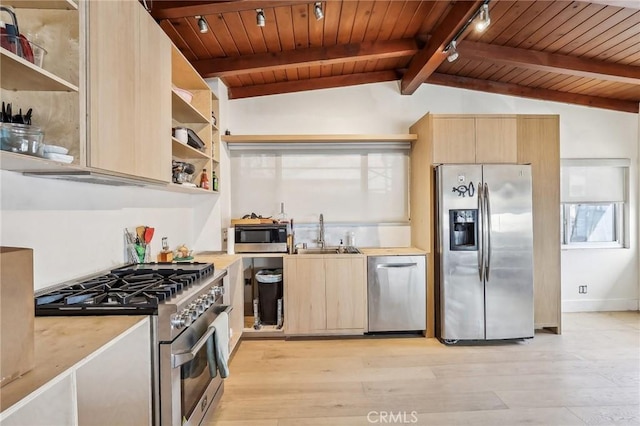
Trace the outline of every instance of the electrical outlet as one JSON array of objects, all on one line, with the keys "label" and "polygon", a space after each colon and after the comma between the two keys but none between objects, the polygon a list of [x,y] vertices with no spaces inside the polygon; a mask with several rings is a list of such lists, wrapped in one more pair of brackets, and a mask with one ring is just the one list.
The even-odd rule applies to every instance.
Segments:
[{"label": "electrical outlet", "polygon": [[587,285],[579,285],[579,286],[578,290],[579,294],[587,294]]}]

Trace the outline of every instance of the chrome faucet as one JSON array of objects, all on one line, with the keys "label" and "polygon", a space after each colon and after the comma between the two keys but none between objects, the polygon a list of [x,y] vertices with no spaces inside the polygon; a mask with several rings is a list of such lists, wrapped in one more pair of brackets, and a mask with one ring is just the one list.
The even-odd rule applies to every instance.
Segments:
[{"label": "chrome faucet", "polygon": [[318,245],[322,248],[326,247],[325,246],[325,239],[324,220],[322,212],[319,217],[319,232]]}]

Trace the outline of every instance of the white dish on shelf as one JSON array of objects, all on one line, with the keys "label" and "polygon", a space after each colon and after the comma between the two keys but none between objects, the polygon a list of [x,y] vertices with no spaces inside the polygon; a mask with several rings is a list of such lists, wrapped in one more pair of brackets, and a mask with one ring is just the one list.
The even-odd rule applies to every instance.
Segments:
[{"label": "white dish on shelf", "polygon": [[191,92],[184,89],[181,89],[173,85],[173,89],[176,93],[179,96],[186,102],[190,104],[193,97],[193,95]]},{"label": "white dish on shelf", "polygon": [[44,153],[44,158],[68,164],[73,162],[74,158],[73,156],[55,153],[47,152]]},{"label": "white dish on shelf", "polygon": [[49,153],[66,155],[67,154],[69,150],[67,148],[60,146],[45,144],[43,150],[45,154]]}]

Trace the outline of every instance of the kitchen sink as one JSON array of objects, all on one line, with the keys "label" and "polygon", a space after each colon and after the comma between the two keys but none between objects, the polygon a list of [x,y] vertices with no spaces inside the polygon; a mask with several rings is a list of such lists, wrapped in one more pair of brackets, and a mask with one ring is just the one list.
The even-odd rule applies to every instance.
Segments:
[{"label": "kitchen sink", "polygon": [[314,248],[298,248],[296,252],[301,255],[310,255],[333,254],[362,254],[357,248],[353,247],[345,247],[343,253],[340,252],[338,247],[327,247],[323,248],[318,247]]}]

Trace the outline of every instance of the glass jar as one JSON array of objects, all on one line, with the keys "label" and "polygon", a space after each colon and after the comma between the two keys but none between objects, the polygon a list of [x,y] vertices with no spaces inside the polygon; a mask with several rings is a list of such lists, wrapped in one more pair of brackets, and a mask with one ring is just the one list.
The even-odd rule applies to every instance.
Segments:
[{"label": "glass jar", "polygon": [[7,151],[43,157],[43,151],[44,145],[43,143],[44,133],[41,128],[35,126],[13,123],[0,123],[0,149]]}]

